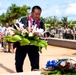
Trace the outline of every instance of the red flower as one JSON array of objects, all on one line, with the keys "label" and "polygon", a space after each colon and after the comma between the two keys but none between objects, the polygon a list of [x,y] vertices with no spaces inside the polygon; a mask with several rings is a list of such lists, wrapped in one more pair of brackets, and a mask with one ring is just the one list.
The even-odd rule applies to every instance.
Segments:
[{"label": "red flower", "polygon": [[69,65],[66,65],[65,68],[67,71],[69,69]]},{"label": "red flower", "polygon": [[74,65],[76,68],[76,63]]},{"label": "red flower", "polygon": [[60,65],[59,64],[59,68],[62,69],[64,67]]},{"label": "red flower", "polygon": [[66,62],[66,65],[70,66],[70,62]]},{"label": "red flower", "polygon": [[75,70],[76,68],[74,67],[73,66],[72,70]]}]

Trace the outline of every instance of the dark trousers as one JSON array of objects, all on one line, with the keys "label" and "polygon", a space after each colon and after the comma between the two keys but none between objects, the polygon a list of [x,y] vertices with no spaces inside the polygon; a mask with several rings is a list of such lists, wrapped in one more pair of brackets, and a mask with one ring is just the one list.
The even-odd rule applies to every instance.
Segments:
[{"label": "dark trousers", "polygon": [[21,46],[17,47],[15,58],[15,63],[16,71],[19,72],[23,72],[23,66],[24,60],[26,56],[26,54],[28,54],[30,62],[31,67],[31,71],[35,69],[39,69],[39,51],[38,53],[39,48],[36,46],[32,45],[28,45],[26,46]]}]

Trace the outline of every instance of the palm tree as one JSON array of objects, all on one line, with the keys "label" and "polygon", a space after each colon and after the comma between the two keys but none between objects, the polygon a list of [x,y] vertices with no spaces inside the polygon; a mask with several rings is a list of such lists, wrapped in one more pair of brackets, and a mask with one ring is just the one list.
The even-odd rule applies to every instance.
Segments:
[{"label": "palm tree", "polygon": [[70,25],[70,20],[69,22],[67,17],[63,17],[61,18],[62,26],[66,26]]}]

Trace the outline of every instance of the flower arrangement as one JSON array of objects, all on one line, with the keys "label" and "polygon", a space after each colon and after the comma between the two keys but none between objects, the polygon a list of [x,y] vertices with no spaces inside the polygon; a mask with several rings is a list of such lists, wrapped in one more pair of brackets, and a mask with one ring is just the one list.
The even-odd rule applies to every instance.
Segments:
[{"label": "flower arrangement", "polygon": [[[15,42],[19,42],[21,46],[32,44],[39,47],[39,51],[42,52],[42,50],[40,49],[44,48],[42,47],[47,48],[47,44],[46,40],[44,40],[40,39],[41,33],[44,31],[41,29],[36,28],[36,24],[33,28],[27,27],[29,28],[25,28],[25,26],[19,22],[18,24],[21,25],[19,27],[15,24],[16,29],[12,30],[14,33],[13,35],[9,35],[4,37],[4,41]],[[28,21],[29,25],[30,27],[30,24]]]},{"label": "flower arrangement", "polygon": [[47,75],[76,75],[76,61],[72,59],[60,59],[56,60],[48,61],[47,60],[46,69],[42,69],[44,70],[42,73],[42,74]]}]

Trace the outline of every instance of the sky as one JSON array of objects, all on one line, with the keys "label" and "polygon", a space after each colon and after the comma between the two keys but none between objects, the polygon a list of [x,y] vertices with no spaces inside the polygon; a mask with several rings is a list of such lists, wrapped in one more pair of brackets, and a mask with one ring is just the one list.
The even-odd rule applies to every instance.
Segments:
[{"label": "sky", "polygon": [[33,6],[38,5],[42,8],[42,12],[41,16],[45,18],[46,17],[50,17],[48,16],[52,17],[50,16],[54,17],[52,16],[57,16],[58,19],[61,19],[63,17],[68,17],[69,20],[76,20],[76,0],[0,0],[0,16],[1,14],[6,12],[9,6],[11,6],[11,4],[16,4],[17,6],[21,6],[26,5],[31,7],[32,9]]}]

